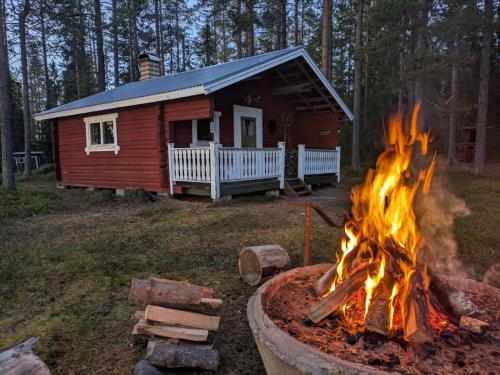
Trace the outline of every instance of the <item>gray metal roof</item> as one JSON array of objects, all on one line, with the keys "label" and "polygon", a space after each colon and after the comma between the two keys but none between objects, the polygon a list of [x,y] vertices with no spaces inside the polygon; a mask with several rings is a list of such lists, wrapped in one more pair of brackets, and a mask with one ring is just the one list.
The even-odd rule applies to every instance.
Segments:
[{"label": "gray metal roof", "polygon": [[[68,116],[76,114],[147,103],[200,94],[208,94],[253,75],[300,56],[304,57],[318,74],[319,70],[302,46],[244,58],[229,62],[166,76],[141,81],[133,82],[62,105],[37,114],[35,118],[39,120]],[[352,119],[352,114],[345,104],[328,82],[328,88],[348,117]],[[323,82],[327,80],[319,73]]]}]

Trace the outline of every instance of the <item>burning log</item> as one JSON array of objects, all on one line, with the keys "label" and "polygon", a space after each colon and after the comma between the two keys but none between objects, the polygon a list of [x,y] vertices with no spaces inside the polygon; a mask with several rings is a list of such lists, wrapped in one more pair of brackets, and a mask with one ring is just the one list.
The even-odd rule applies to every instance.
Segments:
[{"label": "burning log", "polygon": [[321,296],[325,294],[331,287],[337,275],[337,264],[335,264],[326,272],[323,275],[316,283],[314,287],[314,288],[316,295]]},{"label": "burning log", "polygon": [[176,368],[182,367],[197,368],[214,371],[218,368],[220,360],[219,353],[217,350],[211,349],[201,346],[187,344],[175,345],[155,340],[150,340],[148,344],[146,355],[146,359],[152,364],[159,367]]},{"label": "burning log", "polygon": [[241,277],[249,284],[253,286],[257,286],[268,278],[289,267],[291,263],[288,253],[280,245],[265,245],[261,246],[255,246],[243,248],[240,253],[238,265]]},{"label": "burning log", "polygon": [[415,271],[410,277],[409,284],[410,282],[409,292],[405,301],[404,312],[404,327],[405,337],[411,342],[420,345],[432,341],[433,336],[430,322],[426,295],[421,276],[419,272]]},{"label": "burning log", "polygon": [[373,298],[369,307],[365,321],[365,328],[369,331],[378,333],[386,336],[389,334],[390,324],[390,291],[384,284],[379,284],[375,291],[375,295]]},{"label": "burning log", "polygon": [[134,327],[132,334],[135,335],[151,335],[170,338],[187,340],[192,341],[206,341],[208,337],[208,330],[203,329],[180,327],[165,325],[154,325],[150,324],[145,320],[139,320],[137,324]]},{"label": "burning log", "polygon": [[332,292],[321,301],[321,302],[314,306],[308,311],[307,316],[312,322],[317,323],[333,312],[341,308],[351,293],[362,287],[366,278],[366,270],[370,268],[370,264],[365,264],[350,276]]},{"label": "burning log", "polygon": [[469,317],[465,316],[460,317],[460,322],[459,324],[460,328],[466,329],[467,330],[473,333],[480,335],[484,334],[489,327],[489,324],[483,321]]},{"label": "burning log", "polygon": [[144,315],[146,320],[164,324],[197,328],[216,331],[219,326],[220,317],[207,315],[185,311],[166,308],[152,305],[148,305],[145,310]]}]

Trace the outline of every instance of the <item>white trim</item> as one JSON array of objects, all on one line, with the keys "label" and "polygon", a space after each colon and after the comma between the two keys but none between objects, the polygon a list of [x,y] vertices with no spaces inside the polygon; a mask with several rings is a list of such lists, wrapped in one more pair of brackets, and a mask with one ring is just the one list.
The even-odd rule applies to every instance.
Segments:
[{"label": "white trim", "polygon": [[[198,119],[192,119],[192,140],[189,147],[208,147],[210,142],[211,141],[198,141],[197,126]],[[214,111],[213,114],[214,131],[213,134],[214,134],[213,138],[215,143],[220,143],[220,118],[222,115],[220,111]]]},{"label": "white trim", "polygon": [[46,114],[42,113],[35,115],[35,120],[39,121],[82,114],[119,108],[164,101],[185,97],[193,96],[202,94],[206,94],[206,93],[202,85],[155,95],[145,96],[143,97],[123,100],[102,104],[90,106],[86,106],[81,108],[60,111]]},{"label": "white trim", "polygon": [[260,108],[250,107],[237,105],[233,105],[233,110],[234,148],[241,148],[241,117],[248,117],[256,119],[256,148],[263,148],[263,130],[262,109]]},{"label": "white trim", "polygon": [[220,144],[220,117],[222,117],[222,113],[219,111],[215,111],[213,112],[214,130],[214,142]]},{"label": "white trim", "polygon": [[[89,117],[84,117],[86,140],[86,144],[85,151],[88,156],[92,152],[97,152],[110,151],[118,154],[121,146],[118,146],[117,133],[117,124],[116,120],[119,114],[116,113],[102,115]],[[103,126],[103,122],[113,121],[113,132],[114,144],[103,144],[104,135]],[[97,145],[91,145],[90,123],[100,123],[100,128],[101,144]]]}]

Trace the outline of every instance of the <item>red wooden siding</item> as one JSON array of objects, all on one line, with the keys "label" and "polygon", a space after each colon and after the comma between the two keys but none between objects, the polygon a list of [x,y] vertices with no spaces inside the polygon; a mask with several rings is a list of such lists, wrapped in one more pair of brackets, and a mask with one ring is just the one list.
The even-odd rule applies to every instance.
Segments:
[{"label": "red wooden siding", "polygon": [[159,106],[155,105],[146,106],[116,110],[109,113],[118,113],[117,124],[117,138],[120,149],[117,155],[113,152],[91,152],[88,156],[85,151],[86,142],[85,129],[84,116],[61,119],[58,123],[57,131],[58,141],[58,151],[61,179],[62,184],[90,186],[108,188],[143,188],[157,191],[162,183],[160,173],[160,158],[158,152],[158,134]]},{"label": "red wooden siding", "polygon": [[303,114],[296,117],[296,124],[293,133],[293,141],[296,145],[301,144],[305,144],[307,148],[331,149],[339,146],[339,137],[338,133],[339,125],[339,119],[337,113],[328,112],[324,113],[313,113]]},{"label": "red wooden siding", "polygon": [[[223,146],[234,146],[233,109],[233,105],[241,105],[259,108],[263,108],[263,147],[276,147],[279,141],[284,141],[284,120],[291,114],[293,123],[291,130],[292,148],[303,142],[308,147],[335,148],[338,144],[338,115],[332,112],[307,114],[300,114],[294,110],[288,99],[283,96],[272,96],[271,73],[265,73],[262,79],[246,81],[233,85],[213,94],[214,100],[214,110],[223,112],[220,121],[220,141]],[[273,118],[276,123],[276,129],[272,134],[269,129],[269,122]],[[256,100],[249,105],[243,98],[249,95]],[[326,131],[330,132],[328,136],[322,136],[317,133]]]}]

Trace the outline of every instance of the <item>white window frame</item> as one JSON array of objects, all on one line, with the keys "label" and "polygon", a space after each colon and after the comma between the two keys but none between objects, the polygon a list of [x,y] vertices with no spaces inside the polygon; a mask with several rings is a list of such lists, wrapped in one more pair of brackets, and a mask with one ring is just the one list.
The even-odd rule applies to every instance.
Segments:
[{"label": "white window frame", "polygon": [[[86,141],[85,151],[88,156],[92,152],[112,151],[117,155],[121,147],[118,146],[117,131],[117,125],[116,120],[118,116],[118,113],[109,114],[97,116],[88,117],[84,118],[85,125]],[[114,144],[102,144],[104,135],[103,122],[113,121],[113,128]],[[91,145],[90,123],[100,123],[101,144],[97,145]]]},{"label": "white window frame", "polygon": [[247,117],[256,119],[256,148],[263,148],[263,123],[262,116],[263,112],[261,108],[250,107],[237,105],[233,105],[233,112],[234,116],[233,120],[234,136],[234,148],[241,148],[241,117]]},{"label": "white window frame", "polygon": [[[189,147],[208,147],[210,142],[211,141],[202,141],[198,140],[198,136],[197,131],[198,120],[192,120],[192,141]],[[213,121],[213,132],[214,136],[213,138],[215,143],[220,143],[220,118],[223,114],[219,111],[214,111],[213,118],[212,123]]]}]

